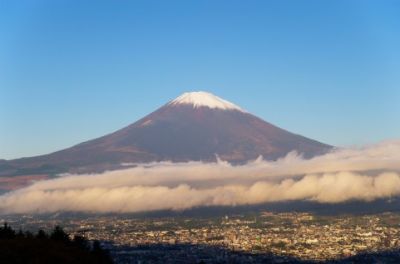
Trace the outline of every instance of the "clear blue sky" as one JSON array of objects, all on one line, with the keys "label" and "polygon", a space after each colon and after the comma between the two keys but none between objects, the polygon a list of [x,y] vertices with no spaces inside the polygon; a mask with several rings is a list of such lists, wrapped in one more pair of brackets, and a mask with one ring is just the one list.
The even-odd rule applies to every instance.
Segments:
[{"label": "clear blue sky", "polygon": [[400,138],[400,1],[339,0],[335,1],[235,1],[231,0],[134,1],[31,1],[0,1],[0,158],[12,158],[49,153],[112,132],[137,120],[185,91],[205,90],[231,101],[264,119],[286,129],[333,145],[344,146],[377,142],[386,139]]}]

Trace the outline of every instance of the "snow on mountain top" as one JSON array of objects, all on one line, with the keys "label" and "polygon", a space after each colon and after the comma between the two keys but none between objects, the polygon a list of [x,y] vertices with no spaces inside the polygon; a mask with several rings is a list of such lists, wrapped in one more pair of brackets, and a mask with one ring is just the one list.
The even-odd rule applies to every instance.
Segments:
[{"label": "snow on mountain top", "polygon": [[234,110],[246,112],[238,106],[230,102],[223,99],[212,94],[207,92],[200,91],[198,92],[188,92],[183,94],[175,99],[168,104],[171,105],[175,105],[186,104],[193,105],[194,108],[204,107],[208,107],[213,109]]}]

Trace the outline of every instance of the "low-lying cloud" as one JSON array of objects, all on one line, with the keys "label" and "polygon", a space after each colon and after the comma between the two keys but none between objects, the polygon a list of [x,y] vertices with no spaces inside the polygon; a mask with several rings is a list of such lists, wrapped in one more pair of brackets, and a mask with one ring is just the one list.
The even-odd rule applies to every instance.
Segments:
[{"label": "low-lying cloud", "polygon": [[388,198],[400,195],[400,141],[390,141],[371,146],[335,150],[325,155],[306,160],[295,153],[289,153],[286,157],[276,161],[266,161],[260,158],[241,166],[235,166],[223,161],[216,163],[206,163],[198,162],[176,163],[164,162],[138,165],[137,167],[91,175],[65,175],[55,179],[39,181],[27,187],[0,196],[0,213],[38,213],[64,211],[99,212],[135,212],[159,210],[179,210],[202,206],[230,206],[282,201],[306,200],[324,203],[338,203],[353,200],[370,201],[381,198]]}]

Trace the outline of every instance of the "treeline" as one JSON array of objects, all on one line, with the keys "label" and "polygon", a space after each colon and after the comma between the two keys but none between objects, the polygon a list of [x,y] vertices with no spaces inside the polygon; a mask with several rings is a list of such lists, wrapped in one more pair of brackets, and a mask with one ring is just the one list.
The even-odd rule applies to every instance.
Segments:
[{"label": "treeline", "polygon": [[76,236],[72,239],[61,227],[57,226],[49,234],[40,229],[36,234],[21,231],[15,232],[6,222],[0,229],[0,263],[21,264],[37,264],[35,263],[51,264],[55,263],[60,264],[85,263],[92,264],[106,264],[113,263],[108,251],[102,249],[98,241],[90,242],[81,236]]}]

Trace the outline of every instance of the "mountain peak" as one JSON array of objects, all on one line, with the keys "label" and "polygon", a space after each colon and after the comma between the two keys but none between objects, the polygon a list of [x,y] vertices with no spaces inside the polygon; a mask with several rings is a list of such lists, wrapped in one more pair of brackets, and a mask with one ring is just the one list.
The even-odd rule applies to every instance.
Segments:
[{"label": "mountain peak", "polygon": [[181,105],[183,104],[187,105],[191,105],[195,108],[206,107],[214,109],[231,110],[235,110],[245,112],[245,111],[238,106],[232,103],[210,93],[202,91],[197,92],[188,92],[183,94],[175,99],[168,104],[171,105]]},{"label": "mountain peak", "polygon": [[[8,161],[0,161],[0,176],[24,175],[27,180],[33,179],[31,175],[40,175],[44,177],[60,173],[92,173],[123,168],[125,164],[138,164],[164,161],[177,162],[187,162],[191,161],[212,162],[217,162],[216,155],[222,160],[237,164],[254,160],[261,155],[265,160],[275,160],[284,156],[293,151],[303,154],[305,158],[309,158],[326,153],[331,150],[331,146],[294,134],[273,125],[249,113],[245,112],[237,106],[210,93],[204,92],[193,92],[183,94],[166,105],[128,126],[112,133],[50,154],[34,157]],[[195,109],[202,107],[202,112]],[[4,185],[0,184],[0,191]],[[187,110],[192,107],[194,111]]]}]

